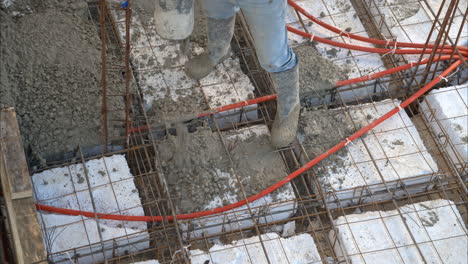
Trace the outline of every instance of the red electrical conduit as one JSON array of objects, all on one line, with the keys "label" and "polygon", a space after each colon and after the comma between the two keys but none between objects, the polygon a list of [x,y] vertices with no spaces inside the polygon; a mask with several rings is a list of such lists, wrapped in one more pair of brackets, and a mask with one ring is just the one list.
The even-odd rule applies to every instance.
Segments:
[{"label": "red electrical conduit", "polygon": [[[429,45],[418,43],[413,43],[393,41],[389,41],[376,39],[365,37],[344,31],[340,29],[326,23],[317,18],[308,12],[294,1],[292,0],[288,0],[288,4],[308,18],[312,21],[329,30],[338,34],[343,35],[343,34],[353,39],[358,40],[364,42],[386,46],[394,46],[416,48],[434,48],[434,44],[427,44]],[[457,46],[458,49],[462,51],[468,51],[468,47],[461,46]],[[449,46],[446,48],[452,50],[453,46]]]},{"label": "red electrical conduit", "polygon": [[[401,110],[406,107],[438,83],[463,62],[458,60],[441,73],[441,75],[434,79],[398,106],[393,109],[370,124],[366,126],[328,150],[307,163],[302,167],[288,175],[286,178],[277,182],[261,192],[249,197],[245,200],[242,200],[225,206],[209,210],[187,214],[176,215],[176,219],[189,219],[213,215],[225,212],[242,206],[252,202],[274,191],[289,182],[315,165],[330,155],[336,152],[351,142],[363,135]],[[36,204],[36,208],[39,210],[56,213],[70,215],[80,215],[91,218],[95,217],[101,219],[128,221],[142,221],[146,222],[159,221],[173,221],[175,217],[171,215],[165,216],[136,216],[120,215],[97,213],[92,212],[61,208],[51,206]]]},{"label": "red electrical conduit", "polygon": [[[225,112],[226,111],[243,107],[268,101],[273,100],[277,98],[277,97],[276,93],[271,95],[267,95],[265,96],[252,99],[231,104],[218,107],[209,111],[197,115],[189,116],[186,117],[186,120],[177,120],[178,122],[187,121],[191,119],[199,118],[211,115],[217,113]],[[129,134],[141,131],[147,130],[149,128],[148,124],[143,126],[135,127],[129,129]]]},{"label": "red electrical conduit", "polygon": [[[335,84],[335,87],[339,87],[351,84],[363,82],[375,79],[414,67],[414,66],[427,64],[428,59],[424,59],[419,63],[412,63],[403,65],[390,69],[371,74],[356,78],[347,80],[339,81]],[[186,117],[187,120],[204,117],[212,114],[224,112],[230,110],[239,108],[255,104],[272,100],[276,99],[278,95],[273,94],[240,102],[219,107],[201,114]],[[129,129],[129,134],[137,132],[144,131],[149,129],[148,124],[143,126],[133,127]],[[446,56],[435,57],[433,62],[446,60],[450,59],[451,55],[444,55]],[[451,58],[456,59],[460,58],[456,55]],[[185,119],[180,121],[186,121]]]},{"label": "red electrical conduit", "polygon": [[[300,30],[292,27],[288,25],[287,30],[293,33],[306,38],[337,47],[346,48],[346,49],[355,50],[374,53],[385,54],[422,54],[420,53],[428,54],[433,53],[431,49],[422,50],[420,49],[392,49],[380,48],[364,47],[356,45],[339,42],[320,37],[314,35]],[[454,50],[444,49],[442,50],[438,50],[438,54],[452,54]],[[459,51],[464,57],[468,57],[468,51]]]},{"label": "red electrical conduit", "polygon": [[[411,63],[403,65],[371,74],[359,77],[352,79],[340,81],[336,82],[336,83],[335,87],[339,87],[351,84],[363,82],[375,79],[391,74],[405,70],[413,67],[417,65],[423,65],[428,63],[429,59],[430,58],[426,58],[419,63]],[[459,56],[455,56],[445,55],[446,56],[435,57],[432,62],[448,60],[452,58],[455,59],[459,59]]]}]

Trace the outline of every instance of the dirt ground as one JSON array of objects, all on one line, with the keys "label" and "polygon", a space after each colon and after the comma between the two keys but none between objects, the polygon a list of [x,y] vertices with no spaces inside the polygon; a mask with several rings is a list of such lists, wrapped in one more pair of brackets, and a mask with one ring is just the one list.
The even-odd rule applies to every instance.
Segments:
[{"label": "dirt ground", "polygon": [[100,44],[97,28],[90,19],[87,4],[84,0],[69,0],[63,1],[44,0],[40,1],[11,1],[0,4],[0,23],[2,27],[0,38],[1,57],[0,62],[0,107],[13,106],[17,112],[25,148],[30,156],[43,162],[54,154],[69,151],[79,145],[83,147],[99,145],[103,143],[102,130],[100,75],[101,71]]}]

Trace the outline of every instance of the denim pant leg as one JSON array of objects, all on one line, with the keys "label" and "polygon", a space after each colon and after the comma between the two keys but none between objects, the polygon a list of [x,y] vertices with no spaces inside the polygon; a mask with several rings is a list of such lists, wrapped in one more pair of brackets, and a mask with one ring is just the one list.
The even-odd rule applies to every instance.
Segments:
[{"label": "denim pant leg", "polygon": [[258,56],[261,65],[267,72],[280,72],[288,70],[297,65],[297,57],[288,44],[287,33],[285,18],[287,4],[286,0],[237,0],[238,4],[244,13],[254,40],[256,52]]},{"label": "denim pant leg", "polygon": [[224,19],[229,18],[235,15],[239,8],[237,5],[237,1],[235,0],[200,0],[200,3],[203,11],[206,16],[210,18],[219,19]]}]

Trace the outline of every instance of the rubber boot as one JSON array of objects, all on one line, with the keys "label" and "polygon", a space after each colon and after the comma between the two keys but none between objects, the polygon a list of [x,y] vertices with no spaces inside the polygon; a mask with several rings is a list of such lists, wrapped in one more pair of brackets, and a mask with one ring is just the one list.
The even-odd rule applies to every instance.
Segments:
[{"label": "rubber boot", "polygon": [[229,52],[230,44],[233,36],[235,20],[235,16],[225,19],[218,19],[208,18],[207,24],[208,38],[208,43],[207,52],[197,56],[188,61],[185,65],[185,71],[188,76],[197,80],[204,78],[213,70],[215,66],[223,60]]},{"label": "rubber boot", "polygon": [[298,64],[295,67],[287,71],[271,74],[272,78],[277,90],[277,110],[275,119],[272,127],[271,138],[272,145],[278,148],[288,146],[294,139],[296,135],[300,111],[299,92],[299,79]]}]

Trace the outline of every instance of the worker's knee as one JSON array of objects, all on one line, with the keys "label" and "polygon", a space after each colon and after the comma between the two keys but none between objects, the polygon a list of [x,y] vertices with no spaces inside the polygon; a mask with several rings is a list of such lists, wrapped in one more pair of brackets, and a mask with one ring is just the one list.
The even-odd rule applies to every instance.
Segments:
[{"label": "worker's knee", "polygon": [[296,55],[292,50],[291,48],[287,47],[287,51],[283,52],[276,56],[269,56],[266,54],[260,55],[259,53],[259,60],[261,67],[265,70],[269,72],[282,72],[290,69],[296,66],[298,62],[297,56]]},{"label": "worker's knee", "polygon": [[239,8],[230,1],[224,0],[200,0],[201,8],[204,14],[205,15],[210,18],[219,19],[224,19],[229,18],[235,15]]}]

